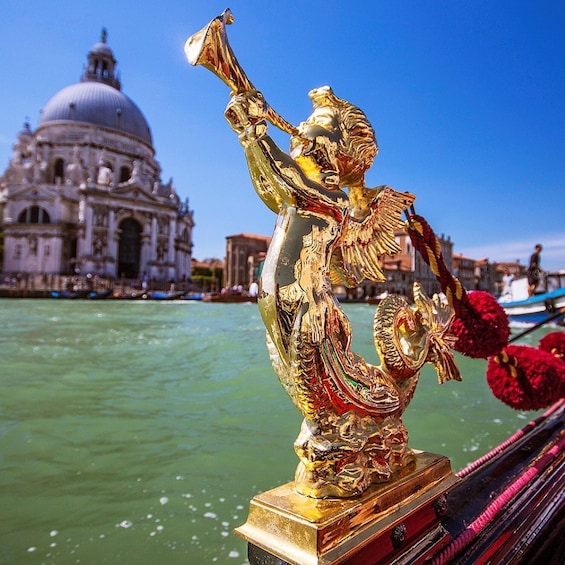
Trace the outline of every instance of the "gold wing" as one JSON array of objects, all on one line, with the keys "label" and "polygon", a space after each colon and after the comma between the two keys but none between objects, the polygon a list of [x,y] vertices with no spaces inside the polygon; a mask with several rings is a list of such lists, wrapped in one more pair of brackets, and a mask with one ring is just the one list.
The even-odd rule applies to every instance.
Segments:
[{"label": "gold wing", "polygon": [[365,190],[365,194],[369,196],[362,204],[363,220],[350,215],[345,225],[336,248],[333,254],[330,272],[330,279],[333,284],[343,283],[349,286],[358,286],[365,278],[377,282],[385,280],[379,258],[384,255],[394,255],[402,252],[395,238],[395,231],[403,229],[402,213],[414,202],[415,196],[407,192],[401,193],[387,186],[378,189],[369,191]]},{"label": "gold wing", "polygon": [[455,316],[454,310],[436,294],[430,299],[425,293],[420,283],[414,283],[414,301],[424,325],[428,328],[429,349],[426,361],[434,365],[438,376],[438,382],[442,385],[445,381],[452,380],[462,381],[462,378],[452,350],[457,340],[456,336],[450,333],[451,324]]}]

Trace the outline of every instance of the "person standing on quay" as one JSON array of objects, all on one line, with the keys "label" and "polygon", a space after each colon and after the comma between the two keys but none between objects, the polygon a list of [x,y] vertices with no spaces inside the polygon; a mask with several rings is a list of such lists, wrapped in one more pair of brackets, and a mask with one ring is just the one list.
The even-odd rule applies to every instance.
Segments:
[{"label": "person standing on quay", "polygon": [[542,271],[540,266],[541,260],[541,252],[543,248],[541,244],[536,244],[534,253],[531,255],[527,272],[528,286],[528,295],[532,297],[540,281]]}]

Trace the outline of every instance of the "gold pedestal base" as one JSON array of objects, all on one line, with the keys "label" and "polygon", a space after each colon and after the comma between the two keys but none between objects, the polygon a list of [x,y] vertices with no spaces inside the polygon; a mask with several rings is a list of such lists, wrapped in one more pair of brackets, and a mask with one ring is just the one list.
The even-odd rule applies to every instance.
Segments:
[{"label": "gold pedestal base", "polygon": [[325,565],[350,562],[354,563],[357,555],[369,552],[377,563],[380,555],[387,559],[408,546],[441,543],[440,524],[434,502],[459,480],[452,472],[449,460],[442,456],[416,451],[416,463],[391,482],[372,486],[362,497],[347,499],[315,499],[296,493],[291,482],[256,496],[251,501],[247,522],[235,530],[235,533],[252,544],[289,563],[299,565]]}]

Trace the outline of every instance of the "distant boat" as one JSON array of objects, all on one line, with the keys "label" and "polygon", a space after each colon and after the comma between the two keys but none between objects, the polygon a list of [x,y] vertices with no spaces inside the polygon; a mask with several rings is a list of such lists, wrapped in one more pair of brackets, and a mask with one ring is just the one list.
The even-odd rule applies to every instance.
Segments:
[{"label": "distant boat", "polygon": [[511,293],[500,297],[499,302],[507,314],[510,322],[533,324],[541,324],[546,321],[558,324],[565,324],[565,273],[550,273],[545,276],[544,290],[528,298],[527,285],[527,278],[521,277],[512,282]]},{"label": "distant boat", "polygon": [[377,305],[389,295],[388,291],[385,291],[378,295],[373,297],[369,297],[367,300],[368,303],[372,305]]},{"label": "distant boat", "polygon": [[53,298],[78,299],[101,299],[112,298],[113,289],[109,289],[104,291],[73,290],[69,291],[64,290],[62,291],[51,291],[50,296]]},{"label": "distant boat", "polygon": [[238,292],[228,291],[226,292],[216,292],[204,294],[202,295],[201,300],[205,302],[235,303],[242,303],[249,302],[253,303],[257,302],[257,296],[251,296],[242,292]]},{"label": "distant boat", "polygon": [[169,292],[164,292],[154,291],[146,295],[147,299],[156,300],[173,300],[181,297],[183,293],[178,293],[173,291]]},{"label": "distant boat", "polygon": [[88,291],[69,291],[64,290],[60,291],[51,291],[51,298],[62,298],[69,299],[84,298],[88,295]]},{"label": "distant boat", "polygon": [[100,291],[94,291],[90,292],[87,294],[87,298],[92,299],[103,299],[112,298],[113,294],[113,289],[106,289],[108,290]]},{"label": "distant boat", "polygon": [[199,292],[188,292],[182,297],[186,300],[193,300],[198,301],[202,300],[203,294]]}]

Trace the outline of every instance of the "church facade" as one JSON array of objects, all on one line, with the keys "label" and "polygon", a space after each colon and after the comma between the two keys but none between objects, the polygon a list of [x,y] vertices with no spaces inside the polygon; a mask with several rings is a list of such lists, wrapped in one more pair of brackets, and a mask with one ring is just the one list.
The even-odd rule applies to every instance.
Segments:
[{"label": "church facade", "polygon": [[0,227],[4,241],[2,272],[4,276],[95,275],[112,279],[135,279],[148,278],[158,281],[181,280],[191,278],[193,215],[187,203],[181,201],[171,181],[162,182],[160,163],[156,160],[150,128],[144,116],[134,102],[123,93],[116,69],[116,60],[103,30],[101,41],[92,46],[80,82],[59,90],[43,108],[34,131],[27,122],[17,137],[8,167],[0,178]]}]

